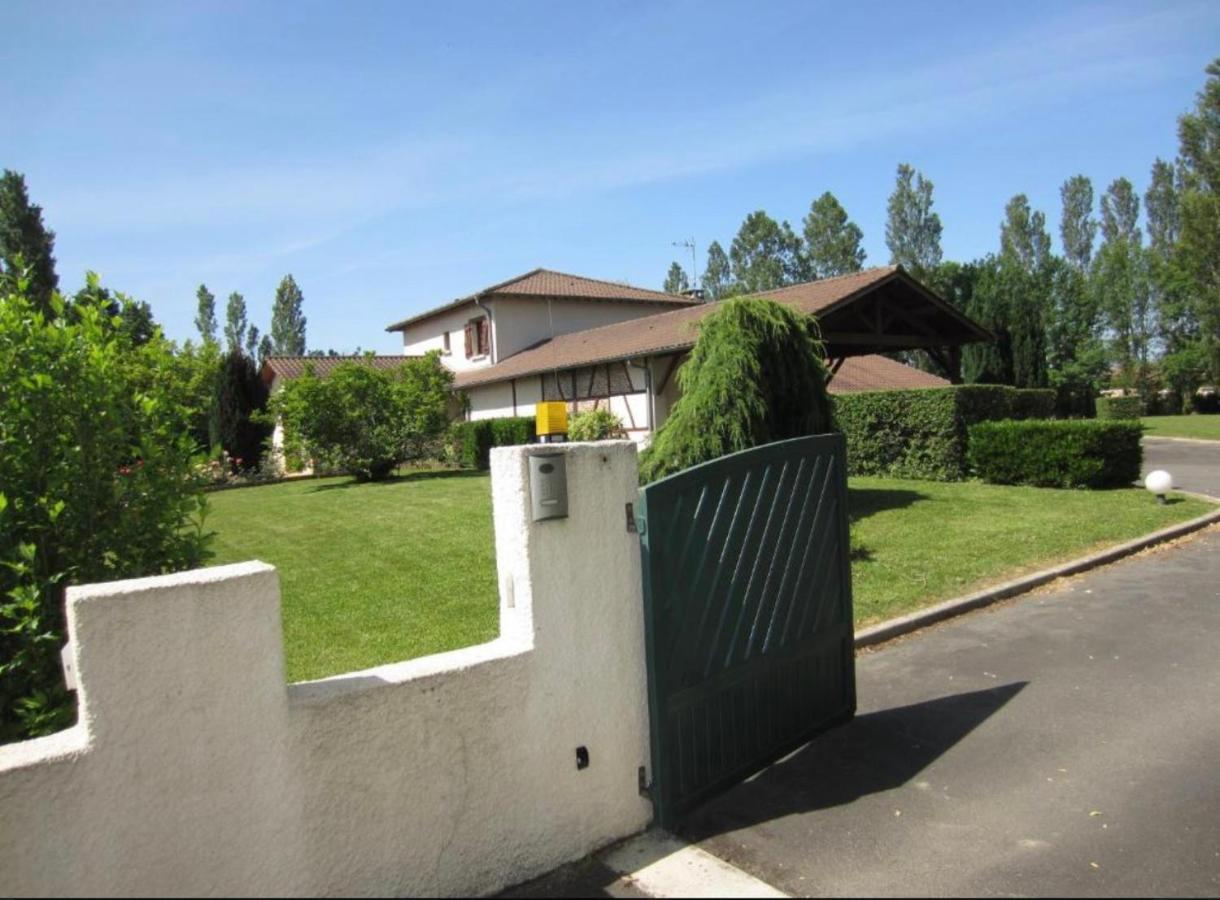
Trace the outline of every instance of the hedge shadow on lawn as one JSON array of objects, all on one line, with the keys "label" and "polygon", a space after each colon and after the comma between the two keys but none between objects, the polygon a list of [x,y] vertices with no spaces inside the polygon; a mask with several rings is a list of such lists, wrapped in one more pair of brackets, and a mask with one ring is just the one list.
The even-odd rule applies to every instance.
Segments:
[{"label": "hedge shadow on lawn", "polygon": [[898,489],[863,488],[848,486],[848,505],[850,522],[855,522],[882,511],[909,507],[918,501],[930,499],[928,495],[914,490]]},{"label": "hedge shadow on lawn", "polygon": [[454,469],[452,470],[434,470],[404,473],[395,475],[376,481],[360,481],[353,477],[341,482],[316,485],[308,493],[345,489],[360,486],[383,486],[436,479],[487,477],[487,472],[471,469]]}]

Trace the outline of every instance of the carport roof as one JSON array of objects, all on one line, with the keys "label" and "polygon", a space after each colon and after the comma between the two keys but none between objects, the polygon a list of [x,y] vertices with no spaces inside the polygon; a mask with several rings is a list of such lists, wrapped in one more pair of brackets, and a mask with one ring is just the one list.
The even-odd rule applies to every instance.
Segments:
[{"label": "carport roof", "polygon": [[[898,266],[887,266],[756,294],[818,316],[829,358],[860,356],[891,350],[953,346],[991,338],[986,331],[924,287]],[[461,373],[455,380],[455,387],[465,388],[546,372],[689,349],[695,344],[698,323],[719,304],[704,303],[578,332],[560,335],[520,352],[489,367]]]}]

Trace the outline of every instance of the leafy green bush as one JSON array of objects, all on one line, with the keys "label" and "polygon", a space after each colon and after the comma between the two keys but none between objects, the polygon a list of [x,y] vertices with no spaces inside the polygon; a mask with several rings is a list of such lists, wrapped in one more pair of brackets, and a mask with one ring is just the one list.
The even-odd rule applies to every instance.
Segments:
[{"label": "leafy green bush", "polygon": [[64,589],[70,584],[151,575],[199,566],[208,554],[202,523],[205,504],[197,477],[196,441],[191,437],[192,411],[181,399],[189,393],[170,344],[157,331],[138,347],[95,302],[77,302],[68,320],[58,294],[50,301],[55,320],[47,321],[21,287],[0,297],[0,741],[43,735],[71,724],[74,706],[63,684],[59,656],[65,638]]},{"label": "leafy green bush", "polygon": [[1046,415],[1054,409],[1054,391],[1037,389],[1021,390],[1001,385],[966,385],[942,388],[868,392],[838,395],[833,398],[835,425],[847,438],[849,474],[952,481],[965,479],[968,471],[966,457],[969,426],[981,421],[1025,417],[1031,413]]},{"label": "leafy green bush", "polygon": [[600,408],[585,411],[573,416],[569,423],[568,439],[574,441],[594,441],[627,437],[621,418],[609,410]]},{"label": "leafy green bush", "polygon": [[271,409],[301,443],[316,467],[353,474],[358,480],[378,480],[387,477],[399,463],[424,457],[445,428],[452,373],[442,366],[436,351],[387,371],[359,361],[340,364],[325,378],[319,378],[308,364],[304,375],[287,383],[271,400]]},{"label": "leafy green bush", "polygon": [[1097,419],[1117,420],[1138,419],[1143,415],[1143,400],[1137,396],[1122,396],[1120,397],[1100,397],[1096,399]]},{"label": "leafy green bush", "polygon": [[677,374],[682,394],[641,458],[640,479],[646,483],[720,456],[775,441],[824,432],[830,429],[830,413],[826,390],[825,355],[815,319],[774,301],[757,298],[728,299],[702,321],[690,358]]},{"label": "leafy green bush", "polygon": [[490,451],[493,447],[529,444],[535,441],[535,419],[531,417],[503,417],[452,423],[450,427],[450,442],[457,459],[461,466],[483,470],[489,469]]},{"label": "leafy green bush", "polygon": [[1014,484],[1063,488],[1103,488],[1129,485],[1139,477],[1142,460],[1141,438],[1142,428],[1138,423],[1112,420],[1080,420],[1058,421],[1031,420],[986,422],[971,426],[969,436],[969,463],[974,472],[985,481],[996,484]]}]

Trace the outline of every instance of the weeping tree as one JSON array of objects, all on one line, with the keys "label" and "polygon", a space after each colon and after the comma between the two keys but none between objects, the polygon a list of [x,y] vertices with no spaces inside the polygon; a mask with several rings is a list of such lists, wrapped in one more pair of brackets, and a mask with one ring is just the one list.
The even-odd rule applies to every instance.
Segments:
[{"label": "weeping tree", "polygon": [[826,388],[825,354],[815,319],[773,301],[753,298],[727,300],[703,320],[690,358],[676,375],[682,392],[665,424],[660,428],[641,461],[641,480],[649,482],[721,456],[770,442],[830,431],[830,411]]}]

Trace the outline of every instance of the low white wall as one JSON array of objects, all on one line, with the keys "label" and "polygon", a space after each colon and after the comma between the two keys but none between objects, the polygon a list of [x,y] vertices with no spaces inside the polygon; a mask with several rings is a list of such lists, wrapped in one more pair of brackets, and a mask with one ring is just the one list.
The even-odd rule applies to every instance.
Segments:
[{"label": "low white wall", "polygon": [[[69,590],[68,614],[82,715],[78,726],[49,738],[0,747],[0,884],[5,894],[227,895],[232,894],[486,894],[547,870],[646,826],[652,809],[637,791],[637,769],[648,762],[648,736],[638,542],[625,528],[624,504],[636,500],[635,447],[628,442],[500,448],[491,453],[502,636],[490,644],[294,686],[284,682],[277,573],[259,562]],[[567,456],[570,518],[533,523],[529,517],[528,454],[558,452]],[[588,747],[590,766],[577,771],[576,747]]]}]

